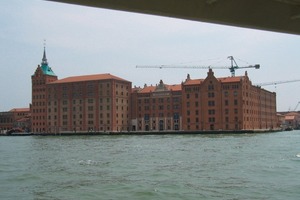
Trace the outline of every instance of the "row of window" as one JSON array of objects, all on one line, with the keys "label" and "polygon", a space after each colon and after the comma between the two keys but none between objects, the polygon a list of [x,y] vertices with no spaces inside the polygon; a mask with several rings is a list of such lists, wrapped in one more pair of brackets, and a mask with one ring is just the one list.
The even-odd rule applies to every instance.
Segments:
[{"label": "row of window", "polygon": [[44,94],[40,94],[38,95],[33,95],[32,98],[35,99],[45,99],[45,95]]},{"label": "row of window", "polygon": [[[210,123],[215,123],[216,121],[215,117],[209,117],[208,119],[207,117],[207,121]],[[191,118],[188,117],[187,119],[187,123],[191,123]],[[225,117],[225,122],[228,123],[229,121],[229,117]],[[199,119],[197,116],[195,119],[196,124],[197,123],[199,123]],[[238,117],[234,117],[234,122],[238,122]]]},{"label": "row of window", "polygon": [[[109,125],[111,124],[110,120],[105,120],[107,121],[100,120],[99,123],[99,125]],[[80,126],[84,123],[81,121],[73,121],[72,125],[73,125],[75,129],[76,126]],[[88,125],[92,125],[96,124],[94,120],[88,120],[87,123]],[[57,122],[56,121],[52,123],[50,122],[48,122],[48,126],[57,126]],[[66,120],[62,121],[62,125],[64,126],[68,126],[69,125],[68,121],[64,121]],[[125,123],[123,119],[121,122],[120,120],[121,124],[122,125],[127,125],[128,123],[127,121],[126,124]],[[119,124],[119,122],[117,119],[117,124]],[[43,124],[44,126],[44,123]]]},{"label": "row of window", "polygon": [[[72,103],[75,104],[81,104],[83,103],[82,99],[78,99],[80,100],[73,100]],[[116,98],[116,103],[125,103],[124,102],[125,99],[121,98]],[[94,99],[87,99],[87,103],[90,104],[94,103],[95,102]],[[62,103],[62,105],[68,105],[68,100],[63,100]],[[99,98],[99,103],[103,103],[105,101],[103,101],[104,99],[103,98]],[[110,103],[111,99],[112,98],[106,98],[106,103]],[[55,101],[52,103],[56,106],[57,105],[57,101]],[[51,106],[52,102],[50,101],[49,100],[48,105]],[[126,104],[127,102],[128,104],[128,99],[126,99]],[[120,99],[120,102],[119,101]]]},{"label": "row of window", "polygon": [[[158,110],[164,110],[166,108],[168,110],[170,110],[171,106],[172,105],[163,106],[165,105],[158,105]],[[144,106],[144,110],[146,111],[150,110],[151,107],[154,112],[156,109],[156,105],[152,105],[152,107],[150,106]],[[173,104],[173,109],[176,110],[178,110],[180,107],[180,105],[176,104],[174,106]],[[142,107],[140,105],[138,108],[139,111],[142,111]]]},{"label": "row of window", "polygon": [[[156,103],[156,101],[159,103],[163,103],[165,102],[170,103],[171,99],[171,98],[167,97],[169,98],[156,98],[148,99],[150,98],[145,98],[143,101],[144,104],[148,104],[152,102],[152,103]],[[175,102],[180,102],[180,98],[178,97],[173,97],[172,99],[174,103]],[[142,103],[142,99],[138,99],[138,103],[140,104]]]},{"label": "row of window", "polygon": [[34,106],[45,106],[45,101],[36,101],[38,102],[33,101],[32,104]]}]

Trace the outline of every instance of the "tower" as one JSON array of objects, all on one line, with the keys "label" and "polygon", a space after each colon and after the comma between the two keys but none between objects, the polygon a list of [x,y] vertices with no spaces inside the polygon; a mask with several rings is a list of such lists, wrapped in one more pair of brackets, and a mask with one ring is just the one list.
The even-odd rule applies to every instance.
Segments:
[{"label": "tower", "polygon": [[45,45],[44,47],[43,57],[42,60],[41,65],[38,65],[34,73],[31,77],[32,83],[32,99],[31,110],[32,118],[31,116],[32,122],[32,132],[37,133],[42,133],[46,131],[47,119],[47,96],[46,85],[49,83],[57,80],[57,76],[55,74],[49,66],[47,61],[46,54]]}]

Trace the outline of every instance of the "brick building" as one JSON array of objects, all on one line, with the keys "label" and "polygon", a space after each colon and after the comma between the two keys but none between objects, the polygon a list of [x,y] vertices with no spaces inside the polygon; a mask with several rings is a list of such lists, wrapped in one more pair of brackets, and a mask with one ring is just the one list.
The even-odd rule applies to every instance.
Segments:
[{"label": "brick building", "polygon": [[272,129],[277,127],[276,106],[276,94],[268,91],[256,86],[253,86],[246,72],[244,76],[217,78],[215,77],[213,72],[210,68],[208,75],[205,79],[196,79],[192,80],[189,75],[184,83],[182,83],[182,122],[184,130],[239,130],[262,129]]},{"label": "brick building", "polygon": [[1,133],[5,133],[8,130],[15,128],[19,128],[25,131],[29,131],[31,128],[30,113],[30,109],[28,108],[14,108],[9,111],[5,112],[0,112],[0,131]]},{"label": "brick building", "polygon": [[39,64],[31,78],[32,82],[32,95],[31,112],[32,120],[31,118],[32,126],[32,132],[45,132],[47,129],[47,122],[46,124],[47,116],[47,106],[46,102],[47,102],[46,88],[47,84],[57,80],[57,76],[55,74],[49,66],[47,61],[45,49],[44,50],[41,66]]},{"label": "brick building", "polygon": [[39,133],[56,133],[65,132],[88,131],[126,131],[130,129],[130,108],[131,86],[131,82],[125,80],[110,74],[101,74],[69,77],[58,81],[57,77],[49,66],[46,57],[45,48],[42,63],[37,68],[32,78],[32,102],[31,106],[32,118],[32,132]]},{"label": "brick building", "polygon": [[131,122],[133,131],[142,131],[157,130],[161,131],[166,130],[182,130],[181,113],[181,84],[174,85],[170,85],[164,84],[162,79],[159,84],[155,86],[144,86],[144,88],[133,88],[131,102],[131,106],[132,120]]},{"label": "brick building", "polygon": [[46,102],[47,106],[47,132],[56,133],[66,131],[125,131],[129,130],[130,116],[130,106],[131,82],[125,80],[110,74],[95,74],[97,75],[77,76],[58,80],[48,84],[46,88],[47,92],[47,98]]},{"label": "brick building", "polygon": [[131,82],[109,74],[101,74],[71,77],[58,80],[57,77],[49,66],[46,57],[45,48],[42,63],[37,68],[32,78],[32,102],[31,106],[32,122],[32,132],[47,133],[94,131],[143,131],[206,130],[239,130],[272,129],[278,126],[278,120],[276,116],[276,94],[252,85],[246,72],[244,76],[216,78],[210,68],[206,79],[191,79],[189,75],[185,81],[180,84],[170,85],[164,84],[162,80],[155,86],[145,86],[141,88],[131,88]]}]

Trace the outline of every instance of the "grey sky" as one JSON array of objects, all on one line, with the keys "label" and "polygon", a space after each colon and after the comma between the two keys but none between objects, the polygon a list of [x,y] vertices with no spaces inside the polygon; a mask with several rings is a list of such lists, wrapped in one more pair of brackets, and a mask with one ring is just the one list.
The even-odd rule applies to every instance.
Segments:
[{"label": "grey sky", "polygon": [[[18,107],[27,107],[31,101],[31,77],[42,58],[44,38],[46,41],[46,51],[49,64],[60,79],[70,76],[104,73],[109,73],[131,81],[133,85],[139,86],[155,84],[161,79],[168,84],[177,84],[184,80],[188,72],[192,78],[205,78],[208,70],[182,69],[136,69],[135,65],[159,65],[166,64],[208,66],[229,66],[230,62],[226,56],[234,56],[239,66],[244,66],[252,64],[261,64],[261,70],[248,69],[248,74],[253,83],[257,83],[293,79],[300,79],[300,58],[299,54],[300,36],[226,26],[155,16],[78,6],[38,0],[2,0],[0,4],[1,11],[0,16],[0,65],[1,69],[0,82],[1,99],[0,111],[6,111]],[[299,88],[300,82],[295,82],[281,85],[264,87],[269,90],[277,92],[277,111],[293,109],[300,100]],[[229,70],[217,70],[214,70],[216,77],[230,76]],[[238,70],[235,75],[243,75],[246,70]]]}]

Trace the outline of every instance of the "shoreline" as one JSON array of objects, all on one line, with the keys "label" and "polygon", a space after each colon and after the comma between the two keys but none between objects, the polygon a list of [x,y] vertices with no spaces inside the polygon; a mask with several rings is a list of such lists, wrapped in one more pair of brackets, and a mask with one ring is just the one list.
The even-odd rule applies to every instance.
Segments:
[{"label": "shoreline", "polygon": [[50,133],[24,133],[0,134],[0,136],[94,136],[109,135],[113,136],[114,135],[190,135],[198,135],[219,134],[248,134],[265,133],[280,132],[285,130],[277,129],[270,130],[264,129],[258,129],[256,130],[221,130],[189,131],[147,131],[117,132],[72,132]]}]

